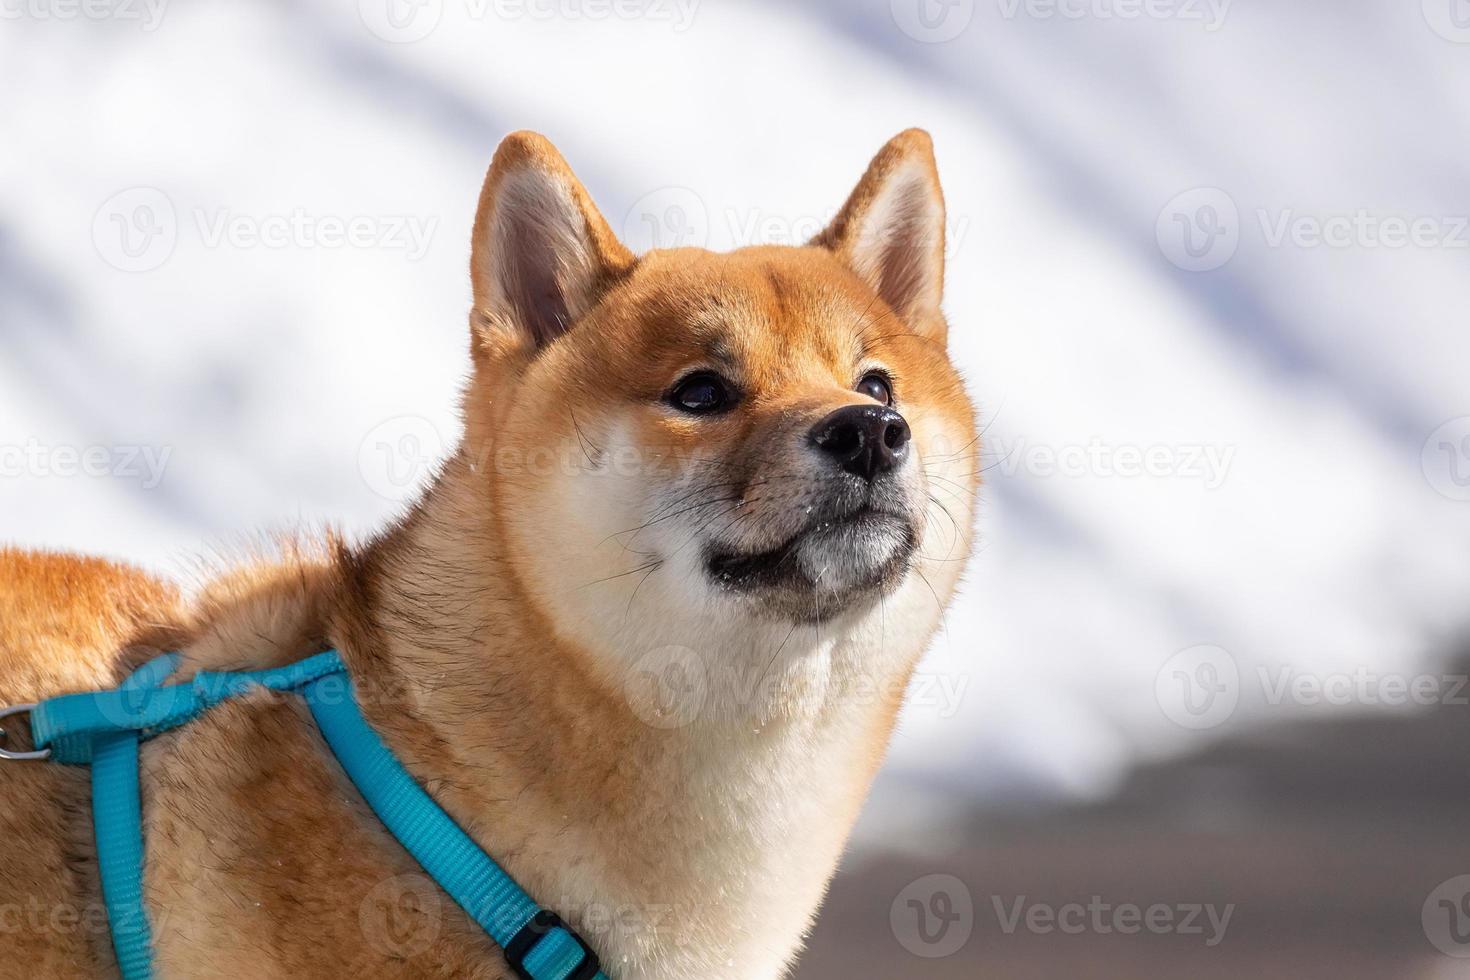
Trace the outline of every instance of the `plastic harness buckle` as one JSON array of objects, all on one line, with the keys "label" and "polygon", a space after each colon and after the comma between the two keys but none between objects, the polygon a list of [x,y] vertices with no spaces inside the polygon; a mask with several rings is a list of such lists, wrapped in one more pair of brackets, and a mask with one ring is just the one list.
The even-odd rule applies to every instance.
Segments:
[{"label": "plastic harness buckle", "polygon": [[536,980],[524,965],[525,958],[543,938],[557,928],[561,928],[576,942],[583,952],[583,961],[565,980],[591,980],[600,972],[600,962],[596,954],[584,939],[575,931],[566,926],[559,916],[550,910],[542,909],[537,912],[516,934],[505,946],[503,952],[509,966],[520,980]]}]

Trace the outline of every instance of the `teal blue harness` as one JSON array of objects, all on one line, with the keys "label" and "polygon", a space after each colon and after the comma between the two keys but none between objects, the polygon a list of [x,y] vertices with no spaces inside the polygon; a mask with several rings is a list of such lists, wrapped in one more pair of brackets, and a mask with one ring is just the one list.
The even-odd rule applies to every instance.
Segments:
[{"label": "teal blue harness", "polygon": [[189,683],[164,685],[179,663],[178,654],[165,654],[143,665],[114,690],[58,696],[47,701],[0,710],[0,718],[29,712],[36,752],[0,752],[2,758],[48,758],[54,762],[91,766],[93,817],[101,881],[113,944],[124,980],[145,980],[153,976],[150,930],[142,893],[144,852],[139,787],[139,748],[141,741],[184,724],[226,699],[260,688],[302,695],[333,754],[374,812],[417,862],[499,945],[514,972],[524,980],[607,980],[596,955],[583,939],[525,893],[414,780],[362,716],[346,668],[335,650],[281,668],[246,672],[200,672]]}]

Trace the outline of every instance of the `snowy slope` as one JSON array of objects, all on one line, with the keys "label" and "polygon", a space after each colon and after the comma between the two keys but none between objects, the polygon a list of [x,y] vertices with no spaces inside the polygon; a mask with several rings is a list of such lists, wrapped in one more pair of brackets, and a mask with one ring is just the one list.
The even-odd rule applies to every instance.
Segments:
[{"label": "snowy slope", "polygon": [[[0,426],[0,537],[18,543],[104,551],[183,575],[197,552],[231,548],[250,529],[334,522],[360,532],[388,517],[455,431],[452,408],[464,364],[469,220],[484,168],[500,135],[524,126],[548,133],[632,243],[732,245],[806,235],[831,214],[881,141],[912,124],[935,134],[952,219],[948,302],[956,350],[986,417],[989,467],[978,554],[964,596],[923,668],[930,695],[912,705],[895,751],[894,778],[970,794],[1103,792],[1132,761],[1284,713],[1383,707],[1359,694],[1336,706],[1273,702],[1263,676],[1419,675],[1462,621],[1470,582],[1470,503],[1455,498],[1454,438],[1425,442],[1441,424],[1470,415],[1469,248],[1455,245],[1454,218],[1470,213],[1461,138],[1470,109],[1470,49],[1437,32],[1418,3],[1225,4],[1222,22],[1176,17],[1125,19],[1093,0],[1073,19],[1018,0],[926,7],[962,19],[931,30],[903,0],[796,4],[658,2],[641,18],[532,15],[548,6],[452,0],[323,0],[297,4],[197,3],[164,7],[157,22],[24,16],[0,28]],[[1225,651],[1240,707],[1206,727],[1182,725],[1168,689],[1179,652],[1207,644]],[[1361,229],[1342,247],[1276,241],[1275,229],[1363,212],[1374,229],[1390,218],[1429,219],[1439,239],[1406,247],[1373,246]],[[1177,236],[1210,204],[1234,232],[1234,253],[1191,257]],[[93,453],[93,476],[68,466],[68,449]],[[1153,452],[1154,475],[1119,474]],[[356,245],[333,232],[359,218]],[[380,452],[403,451],[390,473]]]}]

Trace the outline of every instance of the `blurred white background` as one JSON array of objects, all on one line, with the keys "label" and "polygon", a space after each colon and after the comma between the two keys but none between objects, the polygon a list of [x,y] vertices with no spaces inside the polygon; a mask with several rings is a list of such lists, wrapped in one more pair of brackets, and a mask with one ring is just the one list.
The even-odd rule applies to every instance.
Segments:
[{"label": "blurred white background", "polygon": [[[1285,726],[1424,712],[1454,704],[1452,657],[1470,616],[1470,167],[1470,4],[1462,0],[855,0],[789,4],[712,0],[332,0],[243,4],[206,0],[0,0],[0,540],[120,556],[187,580],[197,554],[227,552],[263,529],[334,524],[362,534],[395,514],[458,432],[453,405],[466,367],[469,227],[483,171],[500,136],[522,127],[548,134],[634,248],[801,240],[828,220],[883,140],[910,125],[933,133],[950,210],[947,308],[955,348],[986,422],[987,485],[969,583],[934,647],[854,846],[854,862],[897,851],[936,871],[974,842],[976,812],[1102,806],[1142,767]],[[915,974],[972,961],[979,939],[958,955],[902,960]],[[969,880],[977,916],[991,916],[984,882]],[[889,892],[866,927],[888,933]]]}]

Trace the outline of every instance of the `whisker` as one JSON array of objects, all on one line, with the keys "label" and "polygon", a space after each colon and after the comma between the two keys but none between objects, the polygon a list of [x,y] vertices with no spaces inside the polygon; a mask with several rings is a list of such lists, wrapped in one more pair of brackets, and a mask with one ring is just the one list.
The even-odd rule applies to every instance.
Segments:
[{"label": "whisker", "polygon": [[648,570],[654,570],[664,563],[662,559],[656,558],[652,560],[627,571],[597,579],[578,587],[579,590],[625,577],[638,572]]}]

